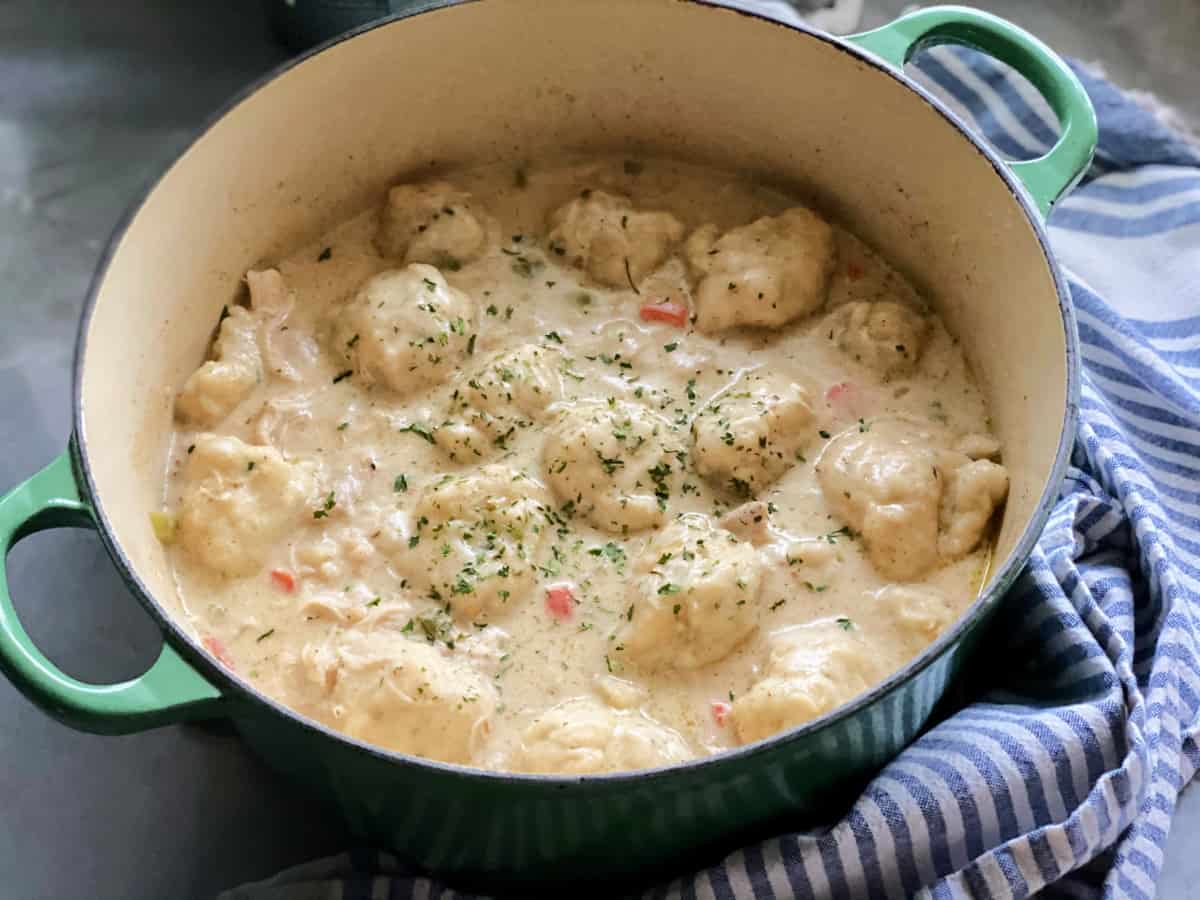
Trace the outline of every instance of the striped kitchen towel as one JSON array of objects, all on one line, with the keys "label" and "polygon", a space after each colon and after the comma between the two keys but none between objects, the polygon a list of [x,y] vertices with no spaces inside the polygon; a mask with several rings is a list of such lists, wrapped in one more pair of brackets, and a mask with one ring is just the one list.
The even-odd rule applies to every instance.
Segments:
[{"label": "striped kitchen towel", "polygon": [[[1077,69],[1098,109],[1102,137],[1095,168],[1049,218],[1052,247],[1069,272],[1083,346],[1082,413],[1071,467],[1056,509],[1028,566],[990,632],[998,651],[978,699],[934,726],[880,772],[843,818],[824,829],[780,837],[740,850],[714,867],[648,890],[654,898],[933,897],[1153,897],[1177,794],[1200,767],[1200,149],[1163,125],[1154,113],[1080,65]],[[1053,115],[1033,90],[1005,67],[968,51],[941,47],[920,56],[918,75],[961,119],[1010,157],[1036,157],[1051,145],[1057,128]],[[323,860],[226,893],[228,900],[458,896],[387,855],[367,852]]]}]

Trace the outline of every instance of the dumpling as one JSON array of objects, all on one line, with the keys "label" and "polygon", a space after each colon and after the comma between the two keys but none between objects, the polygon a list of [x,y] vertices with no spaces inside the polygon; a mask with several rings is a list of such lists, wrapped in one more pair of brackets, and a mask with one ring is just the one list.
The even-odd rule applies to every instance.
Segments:
[{"label": "dumpling", "polygon": [[978,545],[995,510],[1005,501],[1008,491],[1008,474],[1005,467],[985,459],[977,459],[950,469],[946,472],[940,520],[939,552],[944,559],[957,559],[967,554]]},{"label": "dumpling", "polygon": [[270,268],[263,270],[251,270],[247,272],[246,279],[250,295],[250,305],[253,312],[269,315],[276,314],[288,306],[290,295],[286,282],[278,269]]},{"label": "dumpling", "polygon": [[660,265],[683,236],[684,226],[671,213],[636,210],[627,197],[590,189],[556,210],[550,217],[549,245],[553,251],[584,270],[598,282],[614,287],[633,287]]},{"label": "dumpling", "polygon": [[261,378],[261,358],[257,339],[258,321],[246,308],[236,306],[225,309],[212,350],[212,359],[201,365],[187,380],[176,402],[176,414],[188,424],[208,428],[220,423],[253,389]]},{"label": "dumpling", "polygon": [[813,418],[807,392],[795,383],[760,376],[752,376],[701,410],[692,423],[692,459],[698,473],[717,485],[744,496],[754,495],[781,476],[795,464],[797,451],[810,438],[807,428]]},{"label": "dumpling", "polygon": [[815,468],[825,499],[834,514],[860,534],[874,567],[888,579],[906,581],[922,576],[938,564],[938,517],[942,485],[937,453],[928,439],[902,423],[878,419],[867,432],[850,430],[830,441]]},{"label": "dumpling", "polygon": [[813,720],[856,696],[874,683],[879,674],[872,650],[859,636],[849,619],[826,619],[782,630],[771,635],[771,647],[764,677],[732,703],[732,715],[737,737],[742,744],[754,742]]},{"label": "dumpling", "polygon": [[[947,449],[938,434],[902,420],[879,419],[866,430],[850,430],[835,438],[826,448],[815,468],[827,503],[834,514],[860,534],[873,565],[887,579],[905,581],[918,579],[938,565],[961,557],[976,547],[992,514],[1007,494],[1007,472],[1004,467],[986,460],[971,461],[966,455]],[[967,469],[960,480],[958,470]]]},{"label": "dumpling", "polygon": [[305,646],[300,655],[309,693],[315,693],[315,706],[321,718],[352,737],[393,750],[451,763],[469,763],[487,737],[497,703],[497,694],[491,682],[466,663],[446,654],[441,648],[393,630],[380,629],[364,632],[355,629],[337,632],[336,640]]},{"label": "dumpling", "polygon": [[835,259],[834,232],[830,225],[806,207],[794,207],[776,216],[763,217],[747,225],[732,229],[719,236],[716,225],[707,225],[695,231],[687,241],[686,254],[690,267],[699,280],[695,291],[697,328],[708,333],[741,326],[778,327],[817,310],[823,305]]},{"label": "dumpling", "polygon": [[874,606],[883,611],[901,631],[919,638],[923,646],[934,639],[955,617],[954,609],[944,596],[929,587],[914,587],[906,585],[888,585],[875,592],[873,600]]},{"label": "dumpling", "polygon": [[823,328],[829,339],[835,343],[841,351],[886,379],[910,375],[921,356],[929,327],[928,320],[913,309],[892,301],[869,302],[855,301],[841,306],[826,318]]},{"label": "dumpling", "polygon": [[178,541],[201,564],[226,577],[247,576],[258,569],[273,546],[302,523],[314,489],[314,481],[308,468],[287,462],[275,448],[248,445],[233,437],[204,434],[197,437],[186,464],[185,485],[180,505]]},{"label": "dumpling", "polygon": [[598,528],[616,534],[632,533],[661,524],[668,500],[674,491],[685,456],[672,423],[638,403],[623,401],[586,401],[567,404],[547,433],[543,449],[543,466],[549,483],[561,500]]},{"label": "dumpling", "polygon": [[772,504],[759,500],[749,500],[729,510],[720,516],[717,521],[719,526],[727,530],[739,539],[760,547],[769,543],[772,537],[771,516]]},{"label": "dumpling", "polygon": [[375,243],[383,256],[409,263],[425,263],[453,270],[481,255],[487,244],[487,228],[484,215],[475,208],[471,195],[444,181],[399,185],[390,189],[382,213]]},{"label": "dumpling", "polygon": [[651,540],[634,564],[627,621],[618,637],[619,654],[643,669],[695,669],[725,658],[755,630],[758,620],[758,605],[765,565],[758,551],[712,523],[705,515],[684,514]]},{"label": "dumpling", "polygon": [[506,612],[531,595],[537,581],[536,564],[548,533],[545,514],[549,507],[545,487],[511,467],[494,464],[460,475],[445,475],[422,490],[414,509],[407,539],[394,554],[393,562],[421,592],[446,605],[459,622],[477,621]]},{"label": "dumpling", "polygon": [[438,270],[430,265],[412,264],[403,269],[383,272],[367,281],[352,300],[343,307],[335,334],[335,346],[352,362],[355,374],[365,383],[381,382],[401,396],[446,380],[465,360],[475,338],[475,306],[467,295],[448,285]]},{"label": "dumpling", "polygon": [[546,407],[561,398],[563,356],[558,350],[533,344],[528,344],[497,356],[457,379],[444,419],[434,432],[436,443],[458,462],[472,462],[508,448],[509,443],[518,431],[529,427],[540,418]]},{"label": "dumpling", "polygon": [[538,717],[523,733],[520,745],[511,762],[512,770],[520,772],[581,775],[652,768],[685,761],[694,755],[682,736],[641,712],[614,710],[587,698],[574,698],[552,707]]}]

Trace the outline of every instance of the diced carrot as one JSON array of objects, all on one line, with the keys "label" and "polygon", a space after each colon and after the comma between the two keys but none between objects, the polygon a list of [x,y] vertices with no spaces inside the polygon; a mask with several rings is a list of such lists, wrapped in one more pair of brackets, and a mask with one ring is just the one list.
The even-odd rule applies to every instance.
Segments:
[{"label": "diced carrot", "polygon": [[234,663],[222,641],[218,638],[210,636],[204,636],[201,642],[204,647],[225,666],[232,670],[236,670]]},{"label": "diced carrot", "polygon": [[860,266],[853,262],[849,262],[846,267],[846,274],[849,280],[856,281],[863,277],[864,271]]},{"label": "diced carrot", "polygon": [[641,320],[649,322],[659,322],[674,325],[680,327],[686,325],[688,318],[688,307],[681,303],[670,301],[644,304],[640,310]]},{"label": "diced carrot", "polygon": [[732,709],[729,703],[722,701],[713,701],[711,705],[712,713],[715,721],[718,727],[723,727]]},{"label": "diced carrot", "polygon": [[290,571],[283,569],[275,569],[270,572],[270,577],[275,586],[284,591],[290,593],[294,592],[296,585],[296,578]]},{"label": "diced carrot", "polygon": [[554,618],[560,621],[567,621],[571,616],[574,599],[572,589],[567,585],[555,585],[547,589],[545,602],[548,613]]}]

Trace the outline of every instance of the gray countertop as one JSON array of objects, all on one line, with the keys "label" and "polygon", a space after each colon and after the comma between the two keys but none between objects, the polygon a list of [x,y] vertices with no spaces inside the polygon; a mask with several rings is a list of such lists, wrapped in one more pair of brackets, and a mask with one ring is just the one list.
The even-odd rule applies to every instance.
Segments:
[{"label": "gray countertop", "polygon": [[[242,0],[124,0],[47,4],[32,0],[0,3],[0,424],[0,489],[27,476],[64,449],[70,429],[70,368],[76,322],[90,275],[104,242],[125,206],[206,116],[233,92],[286,57],[269,37],[256,5]],[[304,795],[257,761],[223,726],[172,727],[124,738],[79,734],[48,719],[0,678],[0,794],[5,808],[0,836],[0,893],[7,897],[200,897],[348,845],[342,828]],[[72,675],[101,681],[130,677],[144,669],[157,653],[158,634],[116,576],[97,539],[89,533],[60,531],[39,534],[17,546],[10,559],[10,584],[18,610],[35,640]],[[1200,27],[1187,34],[1155,25],[1159,37],[1137,28],[1138,40],[1118,43],[1129,18],[1073,30],[1069,10],[1086,4],[1064,2],[1044,18],[1047,39],[1085,57],[1102,57],[1115,45],[1128,52],[1109,68],[1143,87],[1159,87],[1184,105],[1198,101],[1176,81],[1181,72],[1197,85],[1195,61],[1176,61],[1170,49],[1195,46]],[[1187,897],[1200,880],[1200,792],[1190,792],[1173,834],[1161,897]],[[1009,0],[984,4],[1037,29],[1041,4]],[[869,19],[880,20],[904,4],[895,0],[870,4]],[[1184,10],[1190,4],[1164,1],[1145,5]]]}]

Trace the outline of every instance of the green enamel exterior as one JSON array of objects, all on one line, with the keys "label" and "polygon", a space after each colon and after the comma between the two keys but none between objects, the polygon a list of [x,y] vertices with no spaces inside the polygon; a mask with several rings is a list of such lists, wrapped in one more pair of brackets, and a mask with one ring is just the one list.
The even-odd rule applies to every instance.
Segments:
[{"label": "green enamel exterior", "polygon": [[[903,749],[935,715],[935,706],[972,652],[1019,568],[1007,568],[965,617],[918,661],[832,714],[761,743],[668,769],[577,778],[484,773],[391,753],[353,741],[278,705],[210,659],[136,583],[131,563],[103,527],[99,533],[135,593],[165,634],[162,655],[146,674],[118,685],[88,685],[63,674],[33,645],[19,623],[0,570],[0,666],[31,700],[76,728],[120,734],[196,717],[227,715],[253,748],[344,819],[363,843],[387,849],[452,878],[457,885],[488,891],[520,885],[522,895],[586,889],[610,893],[624,885],[708,863],[747,841],[829,820],[832,811],[842,810],[872,774]],[[981,46],[1020,69],[1045,91],[1067,125],[1065,139],[1045,158],[1013,167],[1044,212],[1085,170],[1095,138],[1095,122],[1077,80],[1048,49],[1010,25],[971,10],[932,9],[853,40],[897,68],[922,44],[950,40]],[[88,483],[86,446],[77,446],[0,500],[0,537],[4,552],[28,533],[52,527],[97,527],[92,510],[76,485]],[[1016,553],[1026,556],[1049,509],[1046,501]],[[1063,444],[1054,471],[1061,477],[1069,444]],[[1069,307],[1059,280],[1060,303],[1069,319]]]},{"label": "green enamel exterior", "polygon": [[9,549],[22,538],[45,529],[63,527],[94,527],[91,511],[79,496],[69,453],[65,453],[0,499],[0,667],[25,695],[60,720],[83,730],[114,734],[127,733],[220,711],[220,693],[165,643],[158,658],[146,673],[129,681],[108,685],[88,684],[66,675],[33,644],[20,622],[8,590],[5,564]]},{"label": "green enamel exterior", "polygon": [[944,6],[925,9],[906,15],[883,27],[847,39],[899,69],[923,49],[940,44],[953,43],[975,48],[1003,61],[1029,80],[1047,100],[1060,121],[1061,135],[1057,144],[1046,154],[1036,159],[1008,163],[1016,177],[1023,183],[1044,218],[1055,202],[1076,184],[1091,164],[1098,138],[1098,128],[1094,110],[1082,84],[1061,57],[1033,35],[994,15],[966,7]]}]

